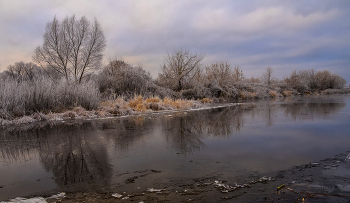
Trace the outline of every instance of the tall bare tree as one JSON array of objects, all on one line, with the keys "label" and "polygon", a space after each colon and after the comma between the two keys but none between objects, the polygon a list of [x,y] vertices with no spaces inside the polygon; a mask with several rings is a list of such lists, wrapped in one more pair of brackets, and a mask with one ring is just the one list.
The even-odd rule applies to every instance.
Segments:
[{"label": "tall bare tree", "polygon": [[262,78],[264,83],[268,84],[269,86],[271,83],[274,79],[273,73],[273,69],[271,67],[267,67],[265,70],[265,72],[263,74]]},{"label": "tall bare tree", "polygon": [[195,53],[193,54],[188,51],[189,50],[180,49],[178,50],[174,50],[172,54],[168,53],[164,60],[162,68],[162,73],[158,77],[168,81],[166,83],[171,85],[174,89],[178,90],[182,90],[185,83],[191,81],[193,77],[197,74],[201,66],[201,62],[204,57],[203,55]]},{"label": "tall bare tree", "polygon": [[49,68],[53,69],[65,77],[68,82],[71,78],[80,83],[85,76],[94,69],[101,67],[101,62],[106,44],[106,41],[100,25],[95,18],[93,23],[89,22],[84,16],[79,20],[77,20],[74,15],[70,18],[66,17],[61,23],[56,17],[46,25],[46,30],[44,36],[44,44],[36,48],[33,60],[43,68]]}]

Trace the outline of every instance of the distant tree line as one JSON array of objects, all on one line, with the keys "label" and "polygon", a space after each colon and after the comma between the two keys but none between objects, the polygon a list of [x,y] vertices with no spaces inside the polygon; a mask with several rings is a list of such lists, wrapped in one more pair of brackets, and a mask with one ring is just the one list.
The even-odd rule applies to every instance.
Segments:
[{"label": "distant tree line", "polygon": [[115,99],[119,96],[129,99],[137,95],[148,97],[195,99],[209,98],[234,100],[239,99],[251,99],[306,94],[339,93],[349,92],[349,88],[344,88],[347,82],[342,77],[327,70],[323,71],[307,70],[293,71],[289,76],[282,80],[275,79],[272,67],[267,67],[261,77],[255,78],[247,78],[242,69],[227,62],[220,61],[209,64],[202,64],[204,54],[192,53],[188,50],[182,49],[175,50],[167,54],[164,58],[158,78],[153,79],[150,74],[140,66],[134,66],[121,59],[113,59],[103,67],[101,63],[106,42],[100,25],[95,18],[92,24],[83,16],[79,21],[73,16],[60,21],[55,18],[47,24],[44,36],[44,43],[35,50],[33,61],[28,63],[18,62],[10,66],[0,74],[0,119],[9,119],[38,112],[60,112],[75,106],[81,106],[87,109],[97,109],[101,100]]}]

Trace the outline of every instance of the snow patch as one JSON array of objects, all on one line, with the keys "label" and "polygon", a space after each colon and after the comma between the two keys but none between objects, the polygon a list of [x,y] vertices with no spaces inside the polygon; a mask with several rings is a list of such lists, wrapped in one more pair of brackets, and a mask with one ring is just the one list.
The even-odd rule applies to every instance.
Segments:
[{"label": "snow patch", "polygon": [[345,159],[346,161],[350,161],[350,152]]},{"label": "snow patch", "polygon": [[3,203],[46,203],[46,200],[42,197],[37,197],[28,199],[19,197],[16,198],[11,200],[7,202],[0,202]]},{"label": "snow patch", "polygon": [[64,192],[62,193],[60,193],[56,195],[54,195],[46,199],[58,199],[65,198],[66,197]]},{"label": "snow patch", "polygon": [[123,195],[116,193],[112,194],[113,197],[120,199],[122,196],[123,198]]},{"label": "snow patch", "polygon": [[147,191],[152,193],[156,192],[160,192],[163,190],[161,189],[148,188]]},{"label": "snow patch", "polygon": [[12,199],[8,201],[1,201],[0,203],[47,203],[46,199],[61,199],[66,197],[65,194],[66,193],[60,193],[56,195],[54,195],[52,196],[45,199],[46,198],[40,197],[36,197],[28,199],[26,198],[18,197],[14,199]]}]

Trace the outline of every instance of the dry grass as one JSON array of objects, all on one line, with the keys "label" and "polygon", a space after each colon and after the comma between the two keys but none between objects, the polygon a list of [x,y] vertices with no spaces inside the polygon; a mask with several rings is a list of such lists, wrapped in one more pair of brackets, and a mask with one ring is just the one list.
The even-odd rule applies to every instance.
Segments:
[{"label": "dry grass", "polygon": [[172,99],[166,97],[161,103],[160,101],[160,105],[166,108],[167,109],[186,109],[192,107],[196,105],[196,102],[192,100]]},{"label": "dry grass", "polygon": [[138,112],[143,112],[147,109],[158,110],[163,110],[180,109],[184,109],[194,107],[196,102],[192,100],[173,99],[166,97],[163,100],[158,97],[153,97],[145,99],[141,96],[135,96],[133,99],[128,102],[128,106],[132,108],[134,110]]},{"label": "dry grass", "polygon": [[176,100],[166,97],[163,99],[156,97],[144,98],[140,95],[136,96],[136,94],[132,100],[126,101],[123,97],[119,97],[115,100],[109,100],[102,102],[98,110],[99,114],[103,114],[103,112],[107,112],[114,115],[124,115],[138,113],[142,113],[149,110],[164,110],[183,109],[192,108],[200,105],[200,102],[191,100],[184,100],[178,99]]},{"label": "dry grass", "polygon": [[98,109],[98,114],[103,116],[104,115],[121,115],[132,114],[132,110],[130,107],[128,102],[122,97],[118,97],[117,99],[113,100],[109,100],[101,102],[100,106]]},{"label": "dry grass", "polygon": [[278,95],[279,94],[275,91],[269,91],[270,98],[271,97],[276,98]]},{"label": "dry grass", "polygon": [[287,90],[285,91],[283,91],[281,92],[283,96],[292,96],[292,92]]},{"label": "dry grass", "polygon": [[204,104],[208,103],[212,103],[213,101],[213,100],[208,98],[204,98],[201,100],[199,101]]},{"label": "dry grass", "polygon": [[140,95],[138,96],[136,96],[128,102],[128,106],[132,108],[134,110],[138,112],[144,112],[146,109],[146,102],[144,101],[142,96]]},{"label": "dry grass", "polygon": [[238,95],[238,98],[241,99],[253,99],[257,98],[257,96],[255,92],[241,91],[240,91]]},{"label": "dry grass", "polygon": [[162,100],[158,97],[150,97],[152,98],[147,98],[145,101],[148,103],[158,103]]}]

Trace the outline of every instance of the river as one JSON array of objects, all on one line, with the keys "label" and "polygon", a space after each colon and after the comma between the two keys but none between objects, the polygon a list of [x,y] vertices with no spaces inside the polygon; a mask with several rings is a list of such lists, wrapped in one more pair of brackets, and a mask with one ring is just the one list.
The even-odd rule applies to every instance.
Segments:
[{"label": "river", "polygon": [[[263,100],[227,105],[216,104],[207,109],[170,112],[161,112],[144,115],[104,119],[57,122],[52,123],[42,122],[17,126],[7,126],[0,130],[0,201],[17,197],[65,192],[85,192],[140,193],[152,188],[175,192],[162,198],[176,198],[176,193],[186,189],[196,191],[196,187],[203,181],[218,183],[225,182],[230,185],[243,184],[291,167],[311,163],[350,150],[350,95],[332,95],[330,96],[306,96],[269,100]],[[216,195],[215,189],[209,192]]]}]

